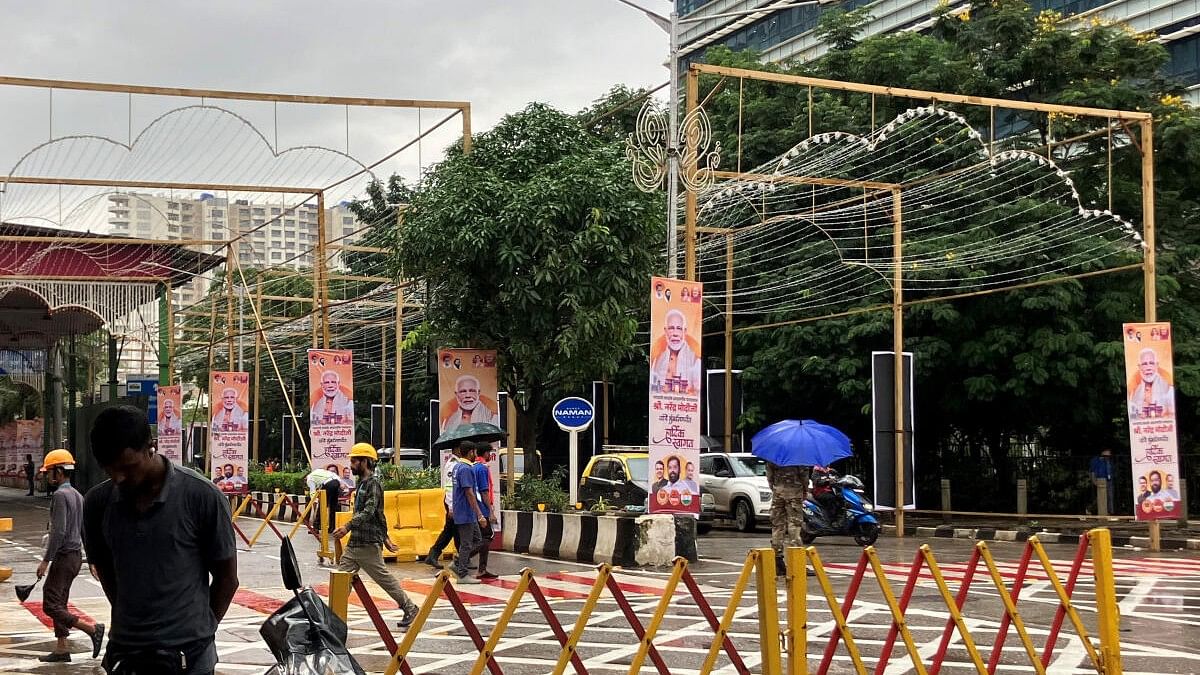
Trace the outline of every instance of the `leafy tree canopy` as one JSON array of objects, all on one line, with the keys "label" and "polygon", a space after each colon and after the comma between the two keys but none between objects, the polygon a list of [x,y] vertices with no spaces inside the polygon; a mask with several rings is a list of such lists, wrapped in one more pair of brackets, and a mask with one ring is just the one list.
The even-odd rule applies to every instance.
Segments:
[{"label": "leafy tree canopy", "polygon": [[[1200,210],[1194,185],[1200,184],[1200,115],[1182,103],[1177,86],[1159,74],[1167,56],[1163,46],[1122,26],[1095,22],[1068,25],[1049,12],[1037,16],[1023,0],[975,1],[961,14],[940,10],[932,32],[861,37],[865,12],[826,12],[818,30],[831,48],[822,58],[803,64],[759,64],[757,54],[710,49],[707,62],[890,86],[1153,112],[1155,121],[1159,318],[1175,324],[1176,381],[1184,449],[1194,446],[1195,397],[1200,394],[1196,265]],[[934,486],[922,501],[936,500],[936,477],[953,477],[983,505],[1011,508],[1011,481],[1032,468],[1013,463],[1030,446],[1051,456],[1094,454],[1103,444],[1125,445],[1120,322],[1142,320],[1141,278],[1133,272],[907,309],[905,349],[916,352],[917,438],[919,485]],[[738,334],[736,367],[747,368],[747,414],[741,423],[751,431],[782,417],[815,417],[847,429],[863,451],[870,447],[870,351],[891,349],[892,324],[888,313],[871,313]],[[742,89],[704,76],[700,87],[717,139],[727,151],[741,147],[740,165],[749,168],[775,158],[813,133],[838,130],[865,134],[919,101],[815,90],[810,117],[808,88],[745,80]],[[1089,138],[1055,146],[1053,159],[1071,173],[1087,208],[1107,209],[1111,193],[1112,210],[1139,224],[1141,220],[1140,155],[1129,141],[1117,142],[1109,184],[1104,121],[1008,111],[997,113],[996,134],[1004,148],[1030,148],[1100,130]],[[989,111],[949,106],[961,113],[988,138]],[[782,272],[804,269],[805,260],[777,258],[770,263]],[[798,317],[769,315],[739,319],[739,327]],[[1032,212],[1043,215],[1055,205],[1046,202]],[[982,203],[977,208],[1006,206]]]},{"label": "leafy tree canopy", "polygon": [[580,119],[541,104],[532,104],[474,138],[473,152],[465,155],[458,146],[414,188],[397,235],[396,271],[405,277],[421,279],[426,287],[426,335],[431,345],[497,349],[500,356],[500,387],[517,393],[518,427],[528,462],[535,462],[536,425],[546,417],[552,395],[616,370],[620,360],[632,350],[638,326],[635,310],[642,298],[647,277],[657,268],[664,230],[661,198],[640,192],[633,184],[622,147],[610,138],[585,132]]}]

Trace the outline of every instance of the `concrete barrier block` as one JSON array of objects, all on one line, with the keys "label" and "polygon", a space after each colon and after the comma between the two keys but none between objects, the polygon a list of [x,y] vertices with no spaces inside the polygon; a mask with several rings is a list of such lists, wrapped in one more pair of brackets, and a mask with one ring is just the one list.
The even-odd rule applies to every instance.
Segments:
[{"label": "concrete barrier block", "polygon": [[634,562],[639,565],[662,566],[671,564],[675,557],[675,524],[673,516],[655,515],[639,516],[636,520]]}]

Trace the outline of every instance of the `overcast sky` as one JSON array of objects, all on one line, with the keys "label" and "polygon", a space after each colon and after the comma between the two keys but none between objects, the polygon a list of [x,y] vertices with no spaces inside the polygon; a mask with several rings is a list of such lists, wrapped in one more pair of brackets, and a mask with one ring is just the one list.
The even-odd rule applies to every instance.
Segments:
[{"label": "overcast sky", "polygon": [[[470,100],[476,132],[530,101],[542,101],[575,113],[613,85],[656,86],[666,80],[667,35],[637,11],[614,0],[215,0],[200,3],[151,0],[88,3],[47,0],[5,3],[2,75],[136,84],[352,96]],[[50,136],[50,106],[43,90],[0,88],[0,172],[9,173],[19,157]],[[126,141],[129,103],[120,96],[60,92],[54,95],[53,134],[96,134]],[[351,153],[365,162],[417,133],[416,114],[387,116],[354,110],[351,122]],[[326,107],[320,113],[280,112],[280,146],[317,143],[343,149],[346,135],[345,111]],[[159,100],[134,99],[133,135],[168,108]],[[273,113],[261,105],[238,110],[270,137]],[[455,133],[447,127],[447,133],[422,146],[422,163],[428,165]],[[640,0],[644,7],[666,14],[671,10],[667,0]],[[404,165],[410,171],[418,163],[415,150],[405,156]],[[426,127],[442,114],[427,110],[420,121]],[[175,99],[168,102],[175,107],[196,102]]]}]

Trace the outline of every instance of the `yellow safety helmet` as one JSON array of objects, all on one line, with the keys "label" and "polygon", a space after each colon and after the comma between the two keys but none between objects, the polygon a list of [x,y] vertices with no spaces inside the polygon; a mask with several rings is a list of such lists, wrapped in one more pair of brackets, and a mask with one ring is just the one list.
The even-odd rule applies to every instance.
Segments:
[{"label": "yellow safety helmet", "polygon": [[348,456],[351,458],[359,457],[369,459],[373,461],[378,461],[378,456],[376,450],[371,444],[365,442],[361,442],[353,445]]},{"label": "yellow safety helmet", "polygon": [[40,472],[44,473],[55,467],[60,467],[65,470],[74,470],[75,466],[75,461],[71,453],[64,449],[57,449],[48,453],[45,457]]}]

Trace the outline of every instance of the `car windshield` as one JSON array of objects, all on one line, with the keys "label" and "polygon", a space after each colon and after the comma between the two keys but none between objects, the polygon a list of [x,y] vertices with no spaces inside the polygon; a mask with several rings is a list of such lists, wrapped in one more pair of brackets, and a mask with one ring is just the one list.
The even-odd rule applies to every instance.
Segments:
[{"label": "car windshield", "polygon": [[648,471],[648,459],[643,457],[635,457],[633,458],[627,458],[626,462],[631,473],[630,480],[643,486],[648,485],[649,476]]},{"label": "car windshield", "polygon": [[[524,456],[522,452],[514,452],[514,472],[518,474],[524,474]],[[503,450],[499,453],[500,467],[500,473],[505,474],[507,473],[507,452]]]},{"label": "car windshield", "polygon": [[398,465],[405,468],[420,469],[424,468],[424,461],[422,457],[413,457],[403,456],[398,461]]},{"label": "car windshield", "polygon": [[766,476],[766,462],[758,457],[746,456],[748,457],[731,457],[734,472],[736,476],[743,477]]}]

